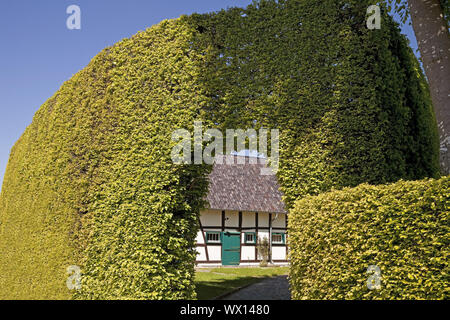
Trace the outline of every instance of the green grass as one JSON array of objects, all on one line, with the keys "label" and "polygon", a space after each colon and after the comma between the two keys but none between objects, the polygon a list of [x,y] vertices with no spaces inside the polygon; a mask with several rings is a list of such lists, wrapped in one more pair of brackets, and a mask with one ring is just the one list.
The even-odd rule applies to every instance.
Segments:
[{"label": "green grass", "polygon": [[265,268],[253,267],[245,268],[239,267],[241,268],[224,268],[202,269],[197,269],[196,274],[195,283],[196,287],[197,297],[200,300],[209,300],[243,286],[261,281],[264,278],[288,274],[289,267],[277,267]]}]

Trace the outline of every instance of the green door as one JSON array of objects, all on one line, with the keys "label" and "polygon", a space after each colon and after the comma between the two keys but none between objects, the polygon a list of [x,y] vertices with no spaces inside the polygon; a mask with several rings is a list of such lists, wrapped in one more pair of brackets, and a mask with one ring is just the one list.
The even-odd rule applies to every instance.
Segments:
[{"label": "green door", "polygon": [[222,232],[222,265],[239,265],[240,261],[240,243],[241,237],[240,233],[232,232]]}]

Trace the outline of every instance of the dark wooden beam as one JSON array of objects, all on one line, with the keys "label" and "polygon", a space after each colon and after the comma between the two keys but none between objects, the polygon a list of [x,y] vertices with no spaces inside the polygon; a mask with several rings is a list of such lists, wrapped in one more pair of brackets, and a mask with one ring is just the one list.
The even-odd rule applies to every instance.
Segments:
[{"label": "dark wooden beam", "polygon": [[[203,226],[203,229],[207,231],[209,231],[205,229],[217,229],[221,230],[222,228],[222,226]],[[288,230],[284,227],[272,227],[272,230],[279,230],[283,231]],[[256,230],[256,226],[254,227],[241,227],[241,230]],[[259,230],[269,230],[269,227],[260,227],[262,226],[258,227]],[[230,229],[234,229],[239,230],[239,227],[237,226],[235,227],[229,227]],[[210,230],[210,231],[214,231],[215,230]]]},{"label": "dark wooden beam", "polygon": [[240,260],[242,257],[242,213],[240,210],[238,214],[239,215],[238,220],[238,229],[240,233],[239,237],[240,237],[239,241],[240,245],[240,250],[239,255],[240,253]]},{"label": "dark wooden beam", "polygon": [[[261,261],[259,260],[241,260],[240,263],[258,263]],[[290,261],[288,260],[272,260],[272,262],[277,263],[286,263]]]},{"label": "dark wooden beam", "polygon": [[[255,212],[255,244],[259,241],[258,238],[258,212]],[[256,244],[255,246],[255,260],[259,259],[258,258],[258,252],[257,245]]]},{"label": "dark wooden beam", "polygon": [[222,211],[221,226],[222,231],[225,231],[225,211]]},{"label": "dark wooden beam", "polygon": [[[287,238],[288,236],[286,231],[285,236],[285,246],[286,244],[285,251],[285,256],[287,260],[288,258],[288,240]],[[285,214],[285,227],[287,231],[288,223],[288,216],[289,215]]]},{"label": "dark wooden beam", "polygon": [[201,222],[200,217],[198,220],[201,232],[204,242],[205,248],[205,252],[207,261],[209,261],[209,256],[208,252],[207,243],[205,235]]},{"label": "dark wooden beam", "polygon": [[272,260],[272,249],[271,251],[272,243],[272,236],[271,232],[272,226],[272,215],[273,214],[269,213],[269,262],[273,261]]},{"label": "dark wooden beam", "polygon": [[238,228],[240,232],[242,229],[242,213],[240,210],[239,215],[239,217]]},{"label": "dark wooden beam", "polygon": [[219,243],[210,243],[206,244],[196,244],[196,246],[201,247],[212,246],[210,247],[215,246],[220,246],[223,244]]}]

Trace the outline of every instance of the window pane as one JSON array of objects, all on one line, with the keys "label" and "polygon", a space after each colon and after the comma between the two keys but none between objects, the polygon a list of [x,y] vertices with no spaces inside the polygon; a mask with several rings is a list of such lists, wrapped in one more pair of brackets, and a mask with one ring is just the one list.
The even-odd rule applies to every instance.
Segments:
[{"label": "window pane", "polygon": [[207,233],[207,238],[206,236],[207,242],[220,242],[220,233],[216,232],[212,233]]},{"label": "window pane", "polygon": [[272,242],[275,243],[283,243],[283,238],[281,234],[273,234],[272,237]]}]

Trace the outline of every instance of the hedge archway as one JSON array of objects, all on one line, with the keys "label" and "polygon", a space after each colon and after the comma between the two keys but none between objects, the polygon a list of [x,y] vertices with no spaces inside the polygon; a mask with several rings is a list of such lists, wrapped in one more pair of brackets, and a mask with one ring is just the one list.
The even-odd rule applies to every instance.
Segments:
[{"label": "hedge archway", "polygon": [[[203,120],[205,125],[226,128],[266,127],[281,129],[281,165],[278,176],[289,207],[297,198],[326,191],[333,187],[353,186],[363,182],[377,183],[436,176],[438,168],[436,128],[425,82],[418,63],[396,25],[385,14],[381,30],[366,30],[365,25],[365,1],[260,0],[245,9],[233,8],[210,14],[185,16],[174,20],[168,20],[102,51],[89,65],[64,84],[37,112],[32,123],[12,149],[0,198],[0,298],[194,299],[194,243],[197,230],[197,218],[207,186],[205,179],[208,166],[178,166],[171,163],[172,131],[181,128],[192,129],[195,120]],[[66,288],[67,268],[78,264],[82,270],[82,290],[74,293]]]}]

